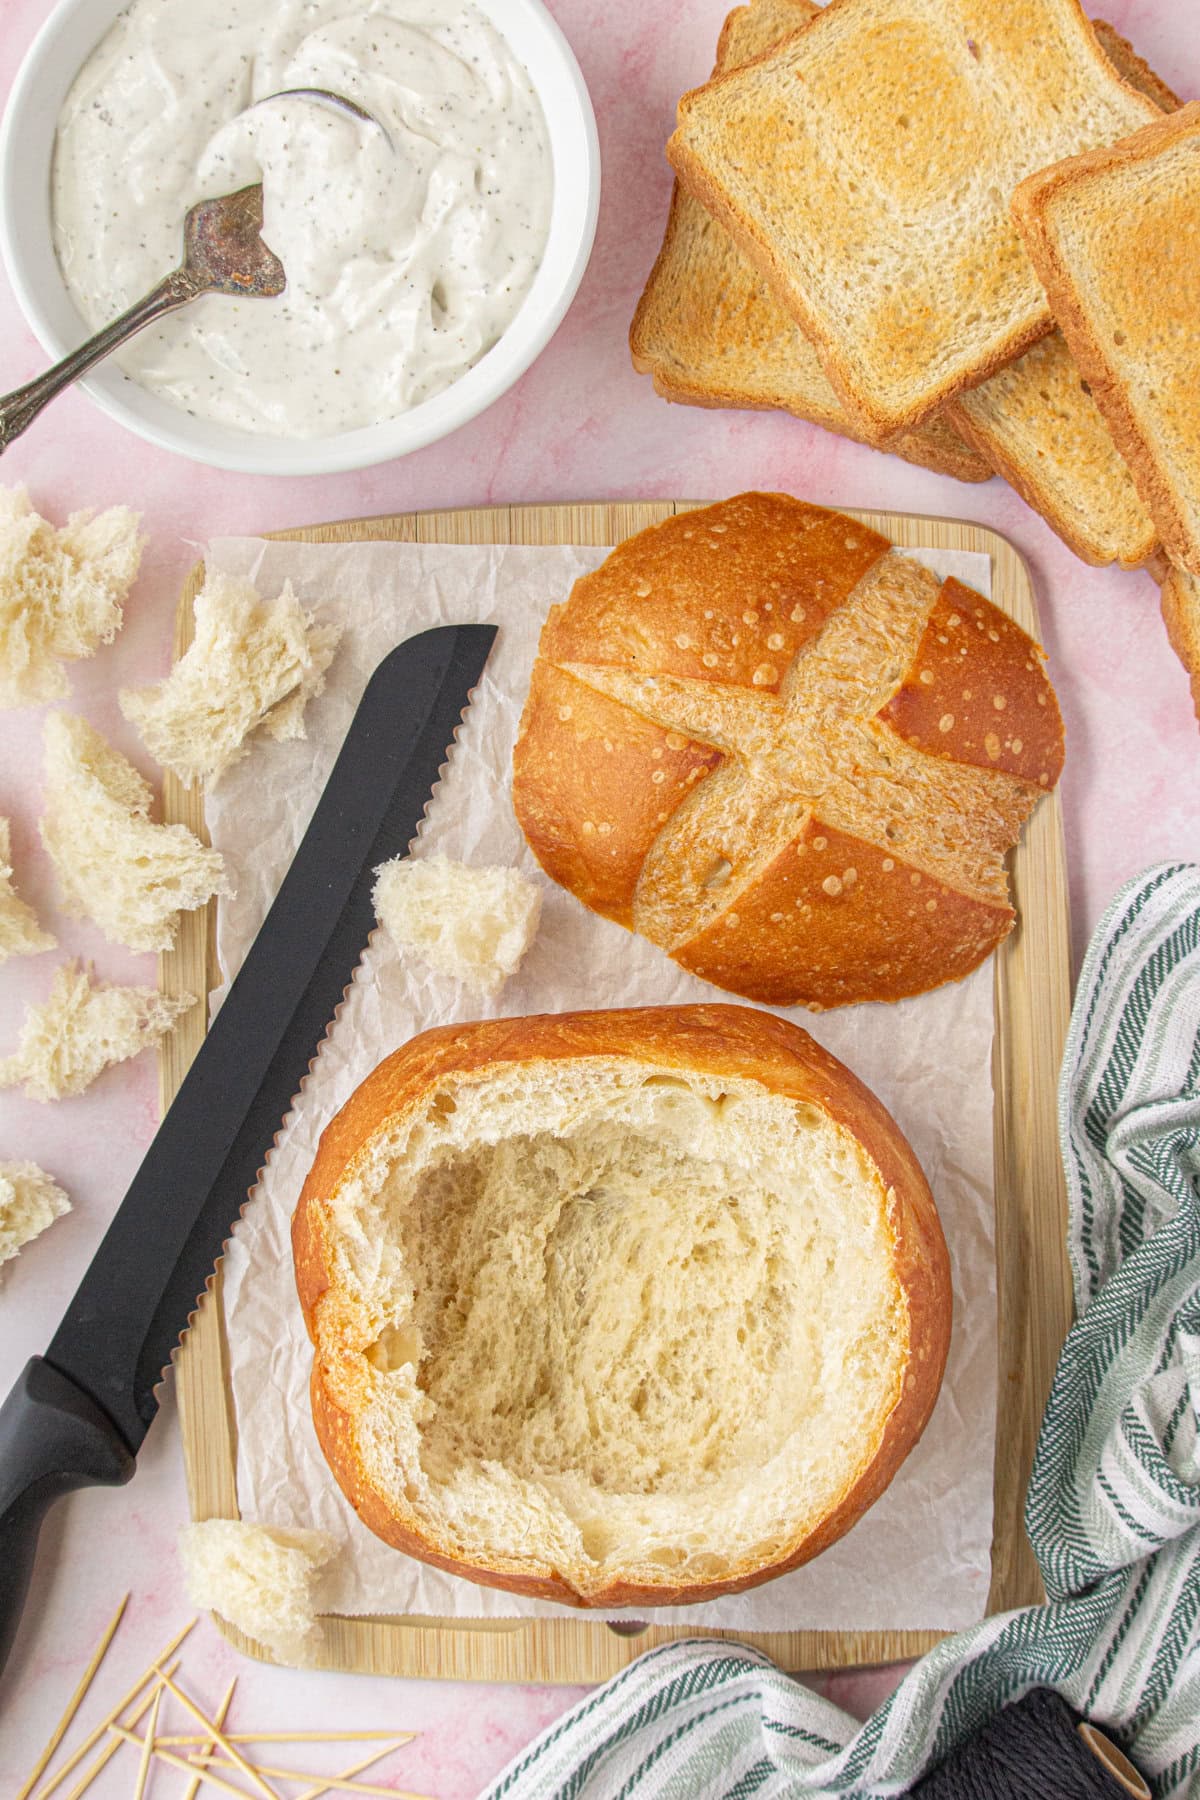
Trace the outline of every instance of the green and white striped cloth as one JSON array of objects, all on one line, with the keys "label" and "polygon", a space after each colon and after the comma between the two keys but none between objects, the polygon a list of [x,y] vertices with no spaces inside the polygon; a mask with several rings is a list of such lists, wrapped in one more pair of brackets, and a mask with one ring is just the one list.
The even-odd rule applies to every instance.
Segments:
[{"label": "green and white striped cloth", "polygon": [[1026,1506],[1028,1530],[1045,1579],[1048,1604],[994,1617],[943,1642],[912,1669],[890,1699],[863,1725],[787,1678],[764,1657],[726,1642],[699,1639],[650,1651],[559,1720],[508,1767],[482,1800],[741,1800],[747,1796],[897,1796],[1002,1705],[1036,1685],[1052,1685],[1124,1743],[1160,1798],[1200,1793],[1200,866],[1163,864],[1121,890],[1101,923],[1084,964],[1065,1057],[1059,1101],[1078,1320],[1066,1342],[1045,1414]]}]

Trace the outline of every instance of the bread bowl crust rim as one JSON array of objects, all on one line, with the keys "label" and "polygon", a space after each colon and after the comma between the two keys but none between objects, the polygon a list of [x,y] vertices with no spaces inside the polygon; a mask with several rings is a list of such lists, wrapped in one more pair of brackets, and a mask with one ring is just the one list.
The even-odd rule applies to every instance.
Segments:
[{"label": "bread bowl crust rim", "polygon": [[[297,1289],[305,1324],[316,1351],[310,1384],[316,1435],[336,1480],[363,1523],[391,1547],[457,1576],[506,1591],[592,1610],[637,1605],[682,1605],[743,1591],[800,1566],[847,1532],[883,1492],[922,1433],[937,1400],[949,1347],[953,1306],[948,1255],[932,1194],[911,1148],[884,1106],[857,1077],[798,1026],[755,1008],[720,1004],[539,1015],[436,1028],[409,1041],[369,1074],[326,1128],[293,1216],[292,1239]],[[855,1138],[877,1171],[887,1195],[897,1281],[908,1308],[909,1352],[897,1396],[868,1459],[826,1515],[769,1564],[746,1559],[720,1580],[688,1584],[616,1579],[582,1594],[565,1572],[531,1570],[503,1557],[467,1561],[433,1530],[415,1528],[368,1478],[355,1443],[354,1416],[333,1400],[323,1379],[317,1313],[322,1297],[334,1286],[328,1216],[323,1200],[361,1168],[377,1135],[425,1100],[437,1083],[449,1076],[483,1078],[508,1064],[567,1059],[630,1060],[661,1068],[756,1080],[775,1096],[818,1106]]]}]

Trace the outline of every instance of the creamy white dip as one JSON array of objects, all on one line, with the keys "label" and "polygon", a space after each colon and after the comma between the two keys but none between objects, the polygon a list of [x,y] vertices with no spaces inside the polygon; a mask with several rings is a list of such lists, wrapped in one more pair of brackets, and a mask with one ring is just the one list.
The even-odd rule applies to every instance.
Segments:
[{"label": "creamy white dip", "polygon": [[[263,181],[265,241],[285,265],[287,290],[274,300],[206,296],[132,340],[117,358],[132,379],[196,415],[251,431],[298,437],[335,433],[393,418],[449,386],[478,361],[511,324],[533,280],[546,243],[552,196],[552,166],[544,117],[528,76],[483,13],[461,0],[134,0],[84,64],[59,118],[53,169],[54,244],[69,288],[84,317],[97,328],[142,296],[181,259],[183,215],[195,201]],[[310,99],[261,100],[281,89],[317,86],[344,94],[375,116],[386,131]]]}]

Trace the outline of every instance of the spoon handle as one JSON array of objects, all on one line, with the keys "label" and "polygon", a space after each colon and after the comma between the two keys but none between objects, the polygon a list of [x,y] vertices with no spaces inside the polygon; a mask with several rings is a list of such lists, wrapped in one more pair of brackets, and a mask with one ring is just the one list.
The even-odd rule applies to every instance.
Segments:
[{"label": "spoon handle", "polygon": [[19,436],[50,401],[138,331],[196,297],[204,289],[186,268],[174,270],[152,291],[53,366],[27,384],[0,398],[0,455]]}]

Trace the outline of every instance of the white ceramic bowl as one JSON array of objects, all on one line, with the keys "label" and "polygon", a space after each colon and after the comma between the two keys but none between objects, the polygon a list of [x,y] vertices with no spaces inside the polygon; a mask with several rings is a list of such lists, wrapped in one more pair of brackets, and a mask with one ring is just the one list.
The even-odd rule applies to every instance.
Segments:
[{"label": "white ceramic bowl", "polygon": [[[514,323],[482,359],[450,387],[395,419],[337,435],[299,439],[249,433],[191,416],[129,380],[110,359],[80,383],[105,412],[149,441],[200,462],[246,473],[285,475],[324,474],[377,464],[426,446],[468,422],[501,396],[531,364],[554,335],[582,279],[595,233],[600,187],[599,146],[592,107],[579,67],[561,31],[539,0],[474,0],[504,36],[532,79],[546,116],[553,163],[554,193],[547,251]],[[15,82],[0,130],[0,245],[15,294],[49,361],[57,360],[89,334],[63,282],[53,247],[50,173],[56,122],[73,78],[128,0],[62,0],[31,47]],[[41,419],[30,430],[47,429],[49,419]]]}]

